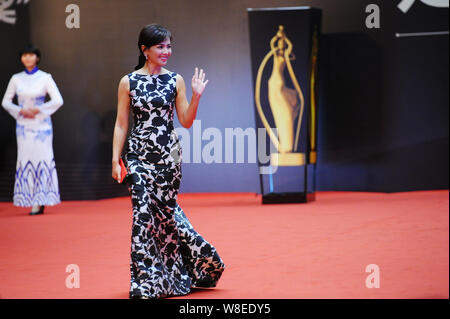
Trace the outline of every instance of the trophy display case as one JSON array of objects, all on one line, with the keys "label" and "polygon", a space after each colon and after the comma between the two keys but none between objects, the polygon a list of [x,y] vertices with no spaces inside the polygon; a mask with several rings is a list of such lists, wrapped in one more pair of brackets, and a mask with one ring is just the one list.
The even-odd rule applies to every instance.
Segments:
[{"label": "trophy display case", "polygon": [[[303,203],[315,200],[315,181],[317,157],[317,92],[318,52],[321,29],[321,10],[308,7],[286,7],[282,8],[247,8],[248,15],[251,58],[254,89],[255,118],[256,128],[266,133],[265,145],[258,142],[258,162],[263,203]],[[270,150],[265,159],[259,154]]]}]

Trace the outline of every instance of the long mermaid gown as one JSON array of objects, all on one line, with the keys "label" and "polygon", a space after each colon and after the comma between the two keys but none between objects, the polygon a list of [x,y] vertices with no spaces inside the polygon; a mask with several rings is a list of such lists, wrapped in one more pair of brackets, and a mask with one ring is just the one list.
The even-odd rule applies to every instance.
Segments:
[{"label": "long mermaid gown", "polygon": [[128,149],[126,155],[126,163],[129,174],[128,186],[132,202],[133,214],[130,267],[131,273],[130,298],[159,298],[188,294],[191,287],[215,287],[224,270],[225,266],[215,248],[196,232],[183,211],[177,203],[177,198],[181,177],[181,159],[182,153],[179,140],[173,126],[174,107],[176,95],[176,72],[169,72],[164,74],[148,75],[133,73],[128,74],[130,89],[131,108],[134,119],[134,126],[128,140]]}]

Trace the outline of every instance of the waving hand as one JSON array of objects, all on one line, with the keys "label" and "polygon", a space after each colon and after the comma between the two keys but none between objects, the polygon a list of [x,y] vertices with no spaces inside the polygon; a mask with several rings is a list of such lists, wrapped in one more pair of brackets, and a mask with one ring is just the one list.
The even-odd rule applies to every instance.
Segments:
[{"label": "waving hand", "polygon": [[201,96],[209,80],[205,80],[205,74],[201,68],[199,73],[197,68],[196,66],[194,76],[192,77],[191,86],[192,87],[193,95]]}]

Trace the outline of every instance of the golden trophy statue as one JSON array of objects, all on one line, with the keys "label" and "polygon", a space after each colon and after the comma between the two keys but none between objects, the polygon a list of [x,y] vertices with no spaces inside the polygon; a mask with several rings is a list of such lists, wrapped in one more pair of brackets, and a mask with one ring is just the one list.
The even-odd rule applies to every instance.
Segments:
[{"label": "golden trophy statue", "polygon": [[[299,138],[302,122],[304,107],[304,99],[302,91],[293,71],[290,61],[296,59],[292,52],[293,45],[290,40],[285,36],[284,27],[280,25],[276,35],[271,39],[270,44],[271,49],[264,58],[258,70],[255,88],[255,100],[258,112],[263,124],[266,129],[271,140],[278,152],[271,154],[271,166],[300,166],[306,164],[305,153],[297,152]],[[267,63],[271,56],[273,56],[273,69],[270,77],[268,81],[268,98],[278,135],[276,135],[268,123],[261,106],[260,95],[262,74]],[[286,66],[295,89],[288,88],[285,83],[284,72]],[[294,136],[295,119],[297,119],[297,123]]]}]

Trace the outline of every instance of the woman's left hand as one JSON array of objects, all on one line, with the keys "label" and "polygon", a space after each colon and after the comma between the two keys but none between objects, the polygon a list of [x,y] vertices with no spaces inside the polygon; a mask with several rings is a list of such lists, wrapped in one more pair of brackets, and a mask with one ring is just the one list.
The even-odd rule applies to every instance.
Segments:
[{"label": "woman's left hand", "polygon": [[192,78],[191,84],[193,95],[200,97],[202,94],[209,80],[204,81],[205,79],[205,74],[201,68],[199,73],[197,68],[196,66],[194,75]]}]

